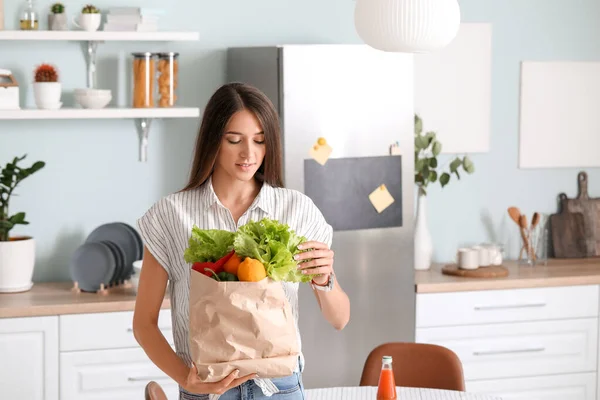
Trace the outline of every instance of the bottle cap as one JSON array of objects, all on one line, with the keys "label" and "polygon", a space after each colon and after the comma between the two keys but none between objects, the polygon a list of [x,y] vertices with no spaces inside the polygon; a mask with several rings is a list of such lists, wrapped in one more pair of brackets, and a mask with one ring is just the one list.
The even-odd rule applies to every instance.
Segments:
[{"label": "bottle cap", "polygon": [[392,362],[392,356],[383,356],[382,361],[385,362]]}]

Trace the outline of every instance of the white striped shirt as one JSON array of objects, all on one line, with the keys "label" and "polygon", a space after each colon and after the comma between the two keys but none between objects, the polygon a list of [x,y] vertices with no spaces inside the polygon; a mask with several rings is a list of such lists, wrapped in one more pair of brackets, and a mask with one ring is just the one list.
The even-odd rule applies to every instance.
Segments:
[{"label": "white striped shirt", "polygon": [[[265,217],[271,218],[287,225],[299,235],[331,246],[332,228],[325,220],[322,214],[310,198],[298,191],[284,188],[276,188],[264,183],[257,197],[236,224],[230,212],[219,200],[214,191],[210,177],[200,188],[188,191],[174,193],[162,198],[149,209],[137,222],[144,244],[168,273],[171,305],[174,343],[177,354],[190,367],[192,363],[188,340],[189,312],[189,273],[191,265],[185,262],[183,256],[194,224],[201,229],[218,229],[232,231],[252,220],[257,221]],[[290,304],[295,320],[298,339],[301,348],[301,341],[298,326],[298,283],[282,282],[284,290]]]}]

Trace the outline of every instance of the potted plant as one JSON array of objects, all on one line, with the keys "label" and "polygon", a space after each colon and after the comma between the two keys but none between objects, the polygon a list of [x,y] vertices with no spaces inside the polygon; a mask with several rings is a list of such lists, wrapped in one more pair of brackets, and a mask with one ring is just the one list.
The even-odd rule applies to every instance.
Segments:
[{"label": "potted plant", "polygon": [[33,85],[35,102],[38,108],[43,109],[58,109],[63,104],[60,102],[61,96],[61,84],[59,81],[59,76],[56,68],[52,65],[43,63],[35,69],[34,76],[34,83]]},{"label": "potted plant", "polygon": [[31,236],[10,236],[10,231],[17,225],[27,225],[25,212],[19,212],[12,215],[9,214],[9,206],[11,198],[15,193],[15,188],[25,179],[44,167],[45,163],[41,161],[37,161],[27,168],[22,167],[18,165],[26,156],[15,157],[12,162],[8,162],[4,168],[0,169],[0,292],[14,292],[27,291],[33,286],[32,279],[35,261],[35,242]]},{"label": "potted plant", "polygon": [[60,31],[63,30],[68,30],[67,17],[65,11],[65,6],[61,3],[58,2],[51,5],[50,12],[48,16],[48,25],[50,30]]},{"label": "potted plant", "polygon": [[73,21],[75,25],[84,30],[89,31],[96,31],[100,27],[101,21],[101,14],[99,9],[92,5],[88,4],[82,8],[81,13],[77,19]]},{"label": "potted plant", "polygon": [[415,182],[418,188],[417,212],[415,224],[414,241],[414,269],[419,270],[428,270],[431,264],[433,249],[432,241],[427,222],[426,199],[428,186],[438,181],[442,188],[449,184],[453,174],[460,180],[460,169],[469,174],[475,171],[474,165],[468,156],[458,157],[449,160],[449,171],[440,172],[446,166],[439,167],[438,157],[442,150],[442,143],[436,138],[436,133],[431,131],[423,133],[423,120],[415,113],[414,122],[414,164]]}]

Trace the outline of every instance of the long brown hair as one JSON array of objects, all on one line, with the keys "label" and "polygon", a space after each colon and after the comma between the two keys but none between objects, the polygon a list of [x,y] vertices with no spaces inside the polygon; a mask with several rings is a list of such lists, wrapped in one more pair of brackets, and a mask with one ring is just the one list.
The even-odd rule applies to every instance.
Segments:
[{"label": "long brown hair", "polygon": [[188,182],[183,191],[198,188],[207,180],[212,173],[220,147],[225,128],[232,116],[237,112],[245,109],[253,113],[261,124],[265,139],[266,152],[263,162],[254,177],[275,187],[283,187],[282,168],[281,130],[277,112],[273,104],[266,95],[252,85],[235,82],[223,85],[211,96],[204,111],[195,147],[193,162]]}]

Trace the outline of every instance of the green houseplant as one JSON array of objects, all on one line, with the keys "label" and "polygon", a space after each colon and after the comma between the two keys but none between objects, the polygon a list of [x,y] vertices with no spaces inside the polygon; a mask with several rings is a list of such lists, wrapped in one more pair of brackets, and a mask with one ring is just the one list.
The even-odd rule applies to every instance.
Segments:
[{"label": "green houseplant", "polygon": [[29,290],[33,285],[32,280],[35,258],[35,246],[34,239],[30,236],[10,236],[10,232],[16,225],[28,225],[25,212],[18,212],[11,215],[9,211],[9,207],[12,196],[16,195],[15,190],[22,181],[42,169],[46,164],[40,160],[27,167],[23,167],[18,164],[25,159],[26,155],[17,157],[0,169],[0,292],[16,292]]},{"label": "green houseplant", "polygon": [[76,26],[86,31],[94,31],[98,30],[101,24],[101,13],[99,9],[93,5],[87,4],[82,8],[80,13],[77,18],[74,22]]},{"label": "green houseplant", "polygon": [[442,167],[437,159],[442,150],[442,144],[438,139],[436,133],[432,131],[424,132],[422,119],[415,113],[414,120],[414,181],[418,188],[417,212],[415,224],[414,239],[414,269],[419,270],[426,270],[430,268],[433,251],[433,245],[427,222],[426,199],[428,185],[439,182],[442,188],[449,184],[454,175],[457,180],[461,178],[461,172],[472,174],[475,170],[474,164],[467,155],[450,159],[448,170],[445,163]]}]

